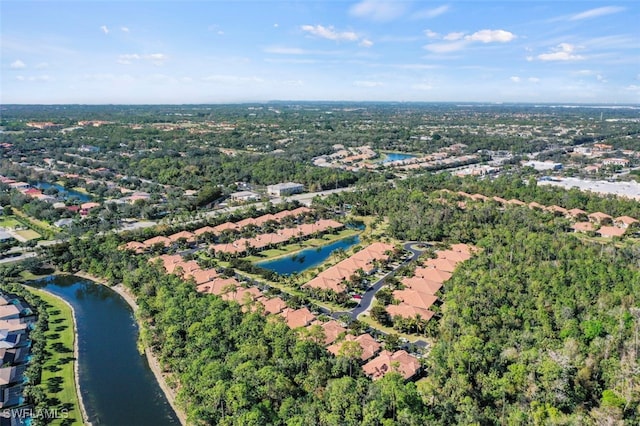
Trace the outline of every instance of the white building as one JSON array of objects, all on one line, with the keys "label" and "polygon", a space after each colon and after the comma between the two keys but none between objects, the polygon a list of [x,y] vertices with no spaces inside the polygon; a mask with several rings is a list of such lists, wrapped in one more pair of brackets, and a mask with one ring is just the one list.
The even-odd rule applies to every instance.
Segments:
[{"label": "white building", "polygon": [[268,186],[267,189],[268,194],[272,196],[276,196],[280,197],[304,192],[304,187],[302,184],[291,182],[287,182]]},{"label": "white building", "polygon": [[231,200],[235,202],[246,202],[260,199],[260,194],[250,191],[238,191],[240,192],[235,192],[231,194],[230,195]]},{"label": "white building", "polygon": [[535,170],[540,171],[554,170],[558,170],[562,169],[562,165],[563,164],[549,161],[528,161],[523,163],[523,166],[533,167]]}]

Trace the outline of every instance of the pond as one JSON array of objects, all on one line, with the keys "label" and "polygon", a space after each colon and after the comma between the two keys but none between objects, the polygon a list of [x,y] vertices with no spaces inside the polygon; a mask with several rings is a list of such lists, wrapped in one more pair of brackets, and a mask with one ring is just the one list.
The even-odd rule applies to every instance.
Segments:
[{"label": "pond", "polygon": [[382,161],[382,163],[386,163],[403,160],[414,158],[416,158],[416,155],[401,153],[385,153],[385,157]]},{"label": "pond", "polygon": [[35,185],[37,189],[45,190],[51,188],[56,188],[59,192],[59,196],[63,198],[68,199],[75,198],[82,202],[87,202],[91,200],[91,196],[85,193],[69,189],[67,189],[62,186],[57,184],[53,184],[46,182],[39,182]]},{"label": "pond", "polygon": [[303,250],[288,256],[268,261],[257,263],[257,266],[271,270],[282,275],[289,275],[302,272],[308,269],[319,265],[329,258],[332,252],[339,249],[347,250],[360,242],[359,236],[355,236],[336,241],[330,244],[317,248],[312,248]]},{"label": "pond", "polygon": [[78,365],[80,389],[89,420],[94,425],[136,425],[140,426],[169,425],[180,425],[179,421],[160,388],[148,364],[145,356],[140,354],[137,349],[138,328],[132,310],[122,297],[108,287],[87,280],[72,276],[52,276],[42,280],[31,282],[31,286],[43,289],[62,298],[74,307],[78,336]]}]

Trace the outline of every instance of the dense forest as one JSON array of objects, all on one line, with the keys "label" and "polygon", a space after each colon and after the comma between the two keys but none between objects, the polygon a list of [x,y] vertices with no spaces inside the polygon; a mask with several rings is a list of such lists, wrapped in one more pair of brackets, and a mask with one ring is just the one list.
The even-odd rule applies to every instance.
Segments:
[{"label": "dense forest", "polygon": [[[353,208],[388,220],[390,235],[400,238],[417,236],[445,242],[469,241],[481,249],[471,260],[462,265],[445,285],[442,311],[430,356],[424,358],[426,377],[415,383],[405,383],[394,373],[372,383],[347,357],[331,357],[311,336],[290,331],[282,322],[254,313],[244,313],[240,305],[197,294],[193,285],[164,273],[144,259],[116,249],[122,241],[114,235],[75,240],[48,252],[49,259],[64,271],[72,272],[81,269],[126,285],[137,296],[143,328],[142,341],[156,352],[179,392],[179,400],[193,422],[212,424],[354,424],[587,424],[634,424],[640,420],[640,383],[637,338],[640,327],[640,278],[638,249],[629,244],[591,242],[566,232],[565,219],[525,207],[500,208],[495,203],[470,204],[463,210],[448,202],[436,202],[442,193],[424,189],[436,181],[446,182],[454,178],[437,177],[405,181],[397,189],[383,188],[361,191],[356,201],[349,192],[326,200],[324,205],[354,203]],[[589,199],[575,207],[595,206],[614,209],[620,214],[633,212],[630,206],[609,199]],[[527,191],[542,190],[525,184],[516,195],[526,200]],[[492,185],[480,182],[477,191],[489,193]],[[462,189],[471,189],[470,183],[454,181]],[[399,227],[407,219],[412,227]]]}]

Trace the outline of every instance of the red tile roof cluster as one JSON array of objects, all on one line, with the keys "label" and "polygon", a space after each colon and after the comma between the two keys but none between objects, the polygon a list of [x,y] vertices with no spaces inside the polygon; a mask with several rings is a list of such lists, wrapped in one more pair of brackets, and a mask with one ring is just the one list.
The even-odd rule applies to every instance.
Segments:
[{"label": "red tile roof cluster", "polygon": [[279,244],[289,241],[295,238],[305,237],[317,233],[321,233],[333,229],[338,229],[344,227],[342,223],[332,220],[322,219],[310,224],[303,224],[293,228],[285,228],[274,233],[260,234],[255,237],[249,238],[241,238],[231,243],[227,243],[211,244],[210,249],[217,253],[222,252],[235,254],[244,252],[250,247],[260,249]]},{"label": "red tile roof cluster", "polygon": [[348,258],[329,268],[323,271],[302,287],[326,290],[332,290],[337,293],[342,293],[346,291],[346,287],[343,282],[348,279],[360,269],[366,273],[370,273],[375,269],[374,260],[386,261],[389,257],[388,252],[394,250],[394,245],[378,242],[372,244]]},{"label": "red tile roof cluster", "polygon": [[365,361],[371,358],[380,350],[381,346],[370,334],[366,333],[358,336],[348,335],[341,341],[333,344],[326,349],[336,356],[340,356],[340,351],[344,343],[350,341],[354,341],[358,343],[362,349],[361,360]]},{"label": "red tile roof cluster", "polygon": [[389,305],[386,309],[391,317],[414,318],[419,315],[422,320],[430,320],[434,314],[429,308],[439,299],[434,295],[442,286],[445,281],[449,279],[458,263],[469,260],[475,248],[465,244],[453,244],[450,250],[437,251],[437,258],[427,260],[424,267],[417,267],[414,272],[414,277],[402,279],[401,283],[405,286],[405,290],[397,290],[393,292],[393,297],[401,302],[396,305]]},{"label": "red tile roof cluster", "polygon": [[[269,214],[263,215],[257,218],[248,218],[236,223],[230,222],[226,222],[215,227],[207,226],[197,229],[193,232],[184,231],[178,232],[167,237],[159,236],[149,239],[135,245],[130,243],[122,247],[125,249],[133,250],[137,253],[141,253],[144,249],[149,248],[158,243],[162,243],[166,248],[183,237],[188,242],[192,242],[196,241],[196,237],[206,233],[219,234],[227,230],[238,230],[248,225],[261,226],[271,220],[278,222],[287,217],[296,217],[312,211],[309,207],[300,207],[293,210],[285,210],[273,215]],[[96,203],[86,203],[81,206],[84,211],[100,205]],[[330,224],[338,224],[339,222],[334,221],[320,220],[321,226],[327,226]],[[236,253],[233,248],[228,248],[229,252]],[[303,229],[310,230],[311,224]],[[341,227],[344,225],[340,224],[333,227]],[[144,247],[137,245],[143,243]]]},{"label": "red tile roof cluster", "polygon": [[403,350],[397,351],[392,353],[384,349],[378,356],[367,363],[363,367],[363,371],[374,380],[381,378],[389,372],[396,371],[402,375],[405,380],[409,379],[417,374],[421,367],[418,359]]},{"label": "red tile roof cluster", "polygon": [[[624,235],[624,231],[612,228],[616,227],[625,229],[630,225],[639,221],[631,216],[621,216],[615,219],[611,216],[602,212],[596,212],[589,214],[583,210],[575,208],[568,210],[555,204],[547,207],[536,202],[529,202],[528,208],[544,210],[575,219],[586,215],[590,222],[598,225],[612,221],[614,226],[604,226],[595,232],[605,236],[610,237]],[[595,231],[595,227],[589,226],[587,222],[575,223],[572,227],[577,232]],[[523,202],[515,199],[507,200],[495,196],[491,198],[502,205],[507,204],[528,205]],[[488,199],[480,194],[471,195],[460,190],[457,194],[464,197],[479,200],[485,200]]]},{"label": "red tile roof cluster", "polygon": [[286,323],[289,327],[293,329],[307,326],[317,318],[310,312],[308,308],[304,307],[299,309],[292,309],[286,308],[279,314],[284,318]]}]

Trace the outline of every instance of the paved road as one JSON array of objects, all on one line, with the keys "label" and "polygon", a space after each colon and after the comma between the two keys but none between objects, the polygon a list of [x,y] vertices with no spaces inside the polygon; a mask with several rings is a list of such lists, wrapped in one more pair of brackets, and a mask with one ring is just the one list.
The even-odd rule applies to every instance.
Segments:
[{"label": "paved road", "polygon": [[19,256],[12,257],[8,257],[3,259],[0,259],[0,264],[10,263],[17,262],[30,258],[36,257],[37,256],[35,252],[26,252]]},{"label": "paved road", "polygon": [[355,320],[361,314],[368,311],[372,306],[375,295],[382,287],[386,278],[393,276],[397,270],[401,267],[418,258],[418,256],[425,251],[415,248],[416,242],[408,242],[403,245],[404,249],[412,253],[410,257],[401,263],[398,268],[395,269],[386,274],[371,285],[368,290],[363,294],[359,304],[353,310],[344,312],[337,312],[333,314],[334,318],[338,318],[343,315],[348,315]]}]

